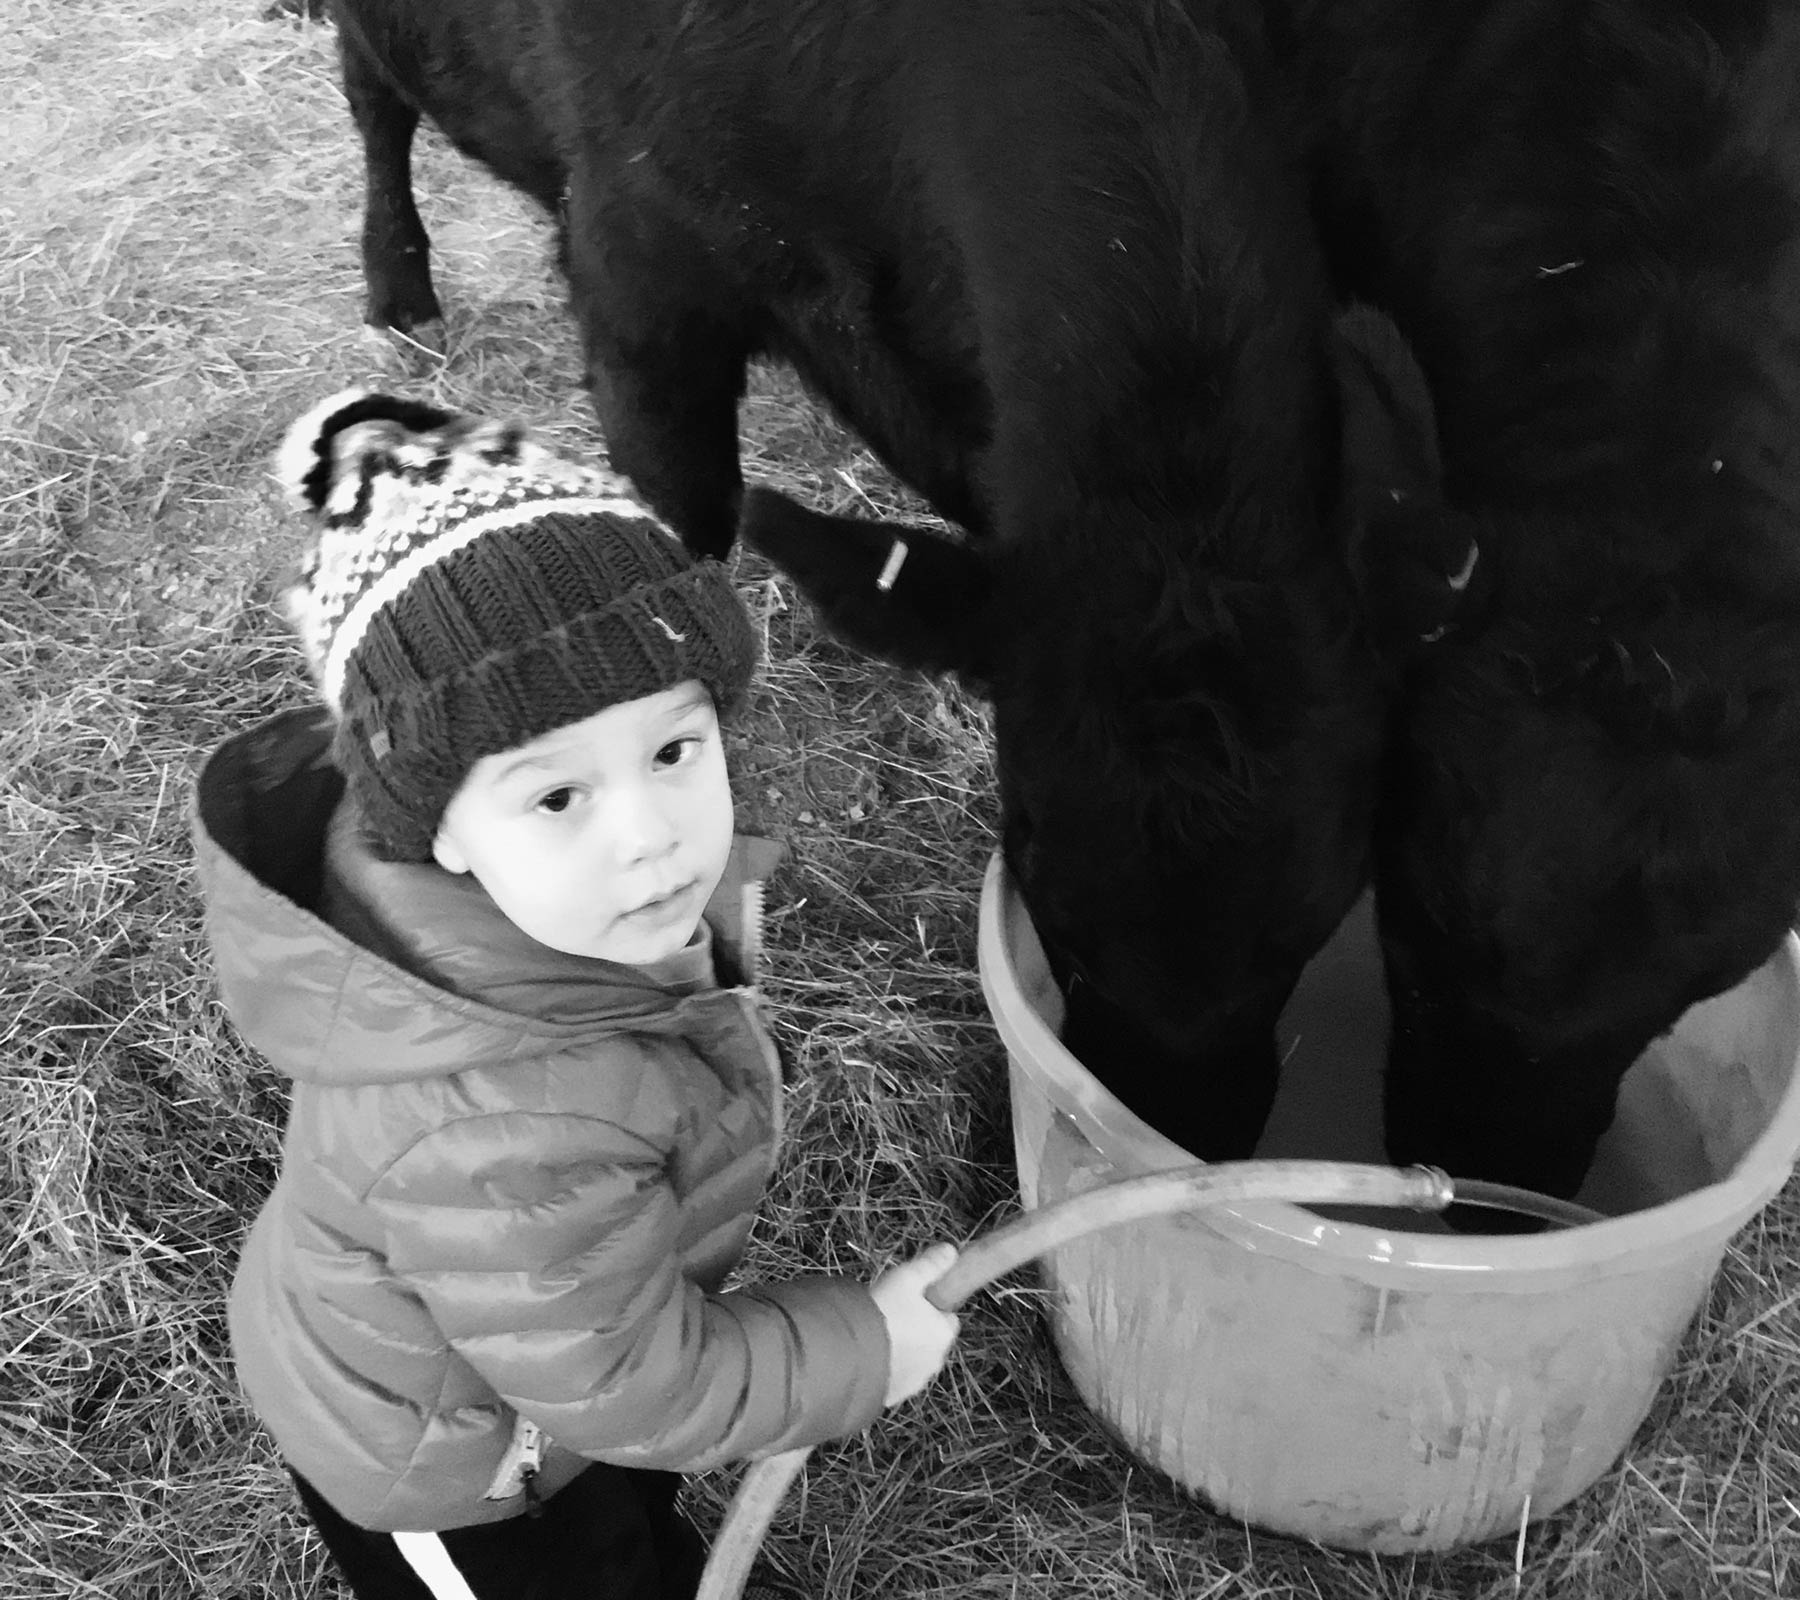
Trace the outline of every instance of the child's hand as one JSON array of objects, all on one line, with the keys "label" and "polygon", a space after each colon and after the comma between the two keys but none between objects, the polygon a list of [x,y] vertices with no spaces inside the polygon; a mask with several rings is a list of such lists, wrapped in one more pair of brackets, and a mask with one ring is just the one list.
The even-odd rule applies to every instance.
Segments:
[{"label": "child's hand", "polygon": [[890,1366],[885,1405],[891,1407],[917,1393],[940,1370],[959,1328],[958,1316],[938,1310],[925,1299],[923,1291],[945,1273],[957,1260],[957,1248],[949,1243],[937,1243],[906,1262],[885,1270],[871,1283],[870,1292],[885,1321],[890,1349]]}]

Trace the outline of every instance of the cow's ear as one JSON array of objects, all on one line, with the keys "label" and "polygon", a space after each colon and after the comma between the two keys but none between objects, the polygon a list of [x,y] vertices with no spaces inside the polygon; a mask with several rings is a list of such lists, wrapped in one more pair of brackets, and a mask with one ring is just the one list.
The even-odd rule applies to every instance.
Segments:
[{"label": "cow's ear", "polygon": [[1341,415],[1342,509],[1348,559],[1372,633],[1383,647],[1404,657],[1430,645],[1475,616],[1486,586],[1474,520],[1450,507],[1444,498],[1435,409],[1425,375],[1399,330],[1386,315],[1366,305],[1352,305],[1337,317],[1333,331],[1333,359]]},{"label": "cow's ear", "polygon": [[804,508],[777,491],[756,486],[745,494],[740,531],[743,540],[785,573],[810,600],[828,629],[851,646],[894,664],[934,672],[956,672],[977,689],[991,681],[990,597],[993,587],[990,565],[980,552],[941,533],[913,525],[822,514]]}]

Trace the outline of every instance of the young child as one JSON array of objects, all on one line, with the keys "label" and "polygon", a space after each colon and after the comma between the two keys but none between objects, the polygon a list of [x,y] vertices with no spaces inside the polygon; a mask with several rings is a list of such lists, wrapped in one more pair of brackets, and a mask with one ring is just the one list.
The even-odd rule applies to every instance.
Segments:
[{"label": "young child", "polygon": [[[723,1290],[771,1172],[780,1125],[779,1063],[752,992],[757,878],[774,847],[737,839],[718,722],[744,698],[758,654],[750,621],[720,565],[694,561],[613,475],[562,460],[520,430],[358,391],[327,401],[289,431],[279,470],[319,530],[290,605],[326,705],[284,712],[219,747],[199,775],[196,851],[222,996],[241,1034],[293,1083],[281,1173],[245,1244],[229,1306],[238,1375],[351,1590],[364,1600],[673,1600],[694,1594],[705,1546],[673,1505],[680,1473],[852,1433],[924,1385],[943,1363],[957,1324],[922,1298],[956,1253],[942,1244],[864,1284],[831,1276]],[[758,1579],[751,1596],[798,1592]]]}]

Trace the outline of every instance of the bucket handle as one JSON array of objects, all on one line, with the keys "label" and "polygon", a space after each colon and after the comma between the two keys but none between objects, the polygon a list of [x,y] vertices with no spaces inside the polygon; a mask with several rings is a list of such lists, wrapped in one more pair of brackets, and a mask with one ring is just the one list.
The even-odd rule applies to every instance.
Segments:
[{"label": "bucket handle", "polygon": [[[1404,1168],[1322,1160],[1280,1159],[1197,1164],[1115,1181],[1018,1216],[968,1243],[953,1266],[925,1290],[925,1298],[942,1311],[956,1311],[974,1292],[1035,1258],[1089,1234],[1131,1222],[1208,1206],[1274,1201],[1302,1204],[1339,1204],[1441,1211],[1455,1199],[1451,1179],[1439,1169],[1422,1166]],[[810,1446],[771,1455],[752,1464],[741,1479],[716,1536],[695,1600],[740,1600],[754,1559],[784,1496],[812,1451]]]}]

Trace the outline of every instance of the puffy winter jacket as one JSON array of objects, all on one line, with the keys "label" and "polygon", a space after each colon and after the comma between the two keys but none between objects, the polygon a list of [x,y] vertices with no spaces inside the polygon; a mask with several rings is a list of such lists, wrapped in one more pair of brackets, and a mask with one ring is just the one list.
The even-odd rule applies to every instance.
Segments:
[{"label": "puffy winter jacket", "polygon": [[[242,1036],[293,1082],[280,1178],[245,1242],[229,1309],[240,1382],[285,1457],[353,1523],[379,1530],[439,1530],[495,1520],[523,1510],[515,1443],[535,1423],[551,1440],[532,1487],[552,1494],[590,1459],[687,1471],[861,1430],[880,1412],[889,1361],[884,1326],[865,1285],[825,1276],[719,1291],[741,1252],[773,1164],[781,1092],[774,1050],[747,987],[675,992],[626,967],[559,954],[520,934],[470,878],[362,859],[348,896],[325,866],[332,817],[343,795],[319,712],[287,712],[223,745],[202,769],[194,810],[195,847],[223,1000]],[[721,976],[736,977],[737,902],[744,840],[707,915]]]}]

